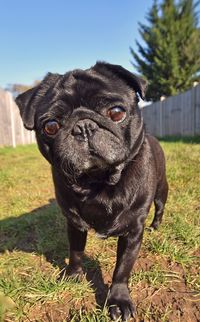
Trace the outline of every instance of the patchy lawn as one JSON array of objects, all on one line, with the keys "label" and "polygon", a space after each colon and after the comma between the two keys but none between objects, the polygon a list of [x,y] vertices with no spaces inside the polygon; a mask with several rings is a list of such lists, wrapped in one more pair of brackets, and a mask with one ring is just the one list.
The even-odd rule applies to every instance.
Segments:
[{"label": "patchy lawn", "polygon": [[[0,270],[0,321],[30,321],[47,322],[77,321],[96,321],[102,322],[110,321],[104,305],[111,280],[115,261],[116,239],[113,238],[103,241],[96,238],[94,232],[90,232],[88,239],[84,264],[86,274],[82,280],[75,280],[60,273],[68,262],[68,246],[65,221],[56,204],[49,166],[39,153],[35,145],[0,149],[0,249],[1,253]],[[163,224],[158,231],[150,233],[146,230],[141,251],[131,276],[129,284],[132,296],[136,304],[138,313],[137,321],[154,321],[187,322],[200,321],[200,274],[199,270],[200,236],[200,145],[198,140],[188,140],[184,142],[175,140],[161,142],[166,154],[168,178],[170,189]],[[153,212],[153,206],[147,224],[150,223]]]}]

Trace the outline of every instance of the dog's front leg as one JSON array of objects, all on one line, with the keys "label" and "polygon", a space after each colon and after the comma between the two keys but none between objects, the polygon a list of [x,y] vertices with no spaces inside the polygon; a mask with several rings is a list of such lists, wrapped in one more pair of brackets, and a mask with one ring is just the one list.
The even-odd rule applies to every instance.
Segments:
[{"label": "dog's front leg", "polygon": [[113,279],[108,300],[109,309],[111,317],[114,320],[118,319],[121,314],[123,320],[126,320],[132,316],[132,318],[135,314],[135,308],[129,293],[128,286],[128,280],[134,263],[137,257],[140,247],[142,239],[143,233],[143,227],[138,228],[138,229],[131,232],[126,236],[121,236],[118,241],[117,256],[117,260],[116,265],[113,276]]},{"label": "dog's front leg", "polygon": [[69,248],[70,252],[69,261],[68,274],[73,276],[80,275],[83,273],[82,264],[82,259],[84,252],[85,247],[87,238],[87,231],[81,231],[76,228],[72,225],[68,223],[68,230]]}]

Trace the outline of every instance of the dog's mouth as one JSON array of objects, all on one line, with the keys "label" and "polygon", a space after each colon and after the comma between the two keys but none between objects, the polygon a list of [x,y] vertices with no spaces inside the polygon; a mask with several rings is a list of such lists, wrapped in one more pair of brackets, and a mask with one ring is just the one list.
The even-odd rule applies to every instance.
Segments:
[{"label": "dog's mouth", "polygon": [[62,162],[56,162],[57,164],[57,168],[62,171],[64,175],[68,178],[71,183],[73,182],[77,182],[77,181],[81,182],[87,179],[87,181],[94,182],[100,182],[105,180],[111,170],[111,166],[109,166],[100,158],[98,158],[97,154],[95,157],[94,155],[84,160],[74,162],[64,159],[63,158]]},{"label": "dog's mouth", "polygon": [[77,177],[75,181],[71,182],[71,188],[77,193],[81,196],[85,198],[88,194],[93,196],[97,193],[98,194],[100,190],[106,186],[112,186],[116,185],[119,181],[121,177],[121,173],[124,168],[124,164],[120,164],[120,165],[111,169],[106,169],[102,170],[97,167],[93,167],[91,168],[87,171],[83,173],[78,177]]},{"label": "dog's mouth", "polygon": [[71,132],[66,135],[64,131],[62,133],[64,134],[59,136],[59,140],[55,142],[54,149],[54,160],[53,164],[68,178],[70,182],[76,182],[80,180],[95,181],[108,181],[109,174],[113,173],[114,169],[126,159],[127,149],[122,139],[118,136],[99,124],[89,119],[85,119],[76,122]]},{"label": "dog's mouth", "polygon": [[[79,153],[78,149],[72,156],[64,156],[62,159],[58,157],[53,164],[56,165],[57,169],[63,173],[67,180],[71,184],[77,184],[83,186],[90,186],[93,184],[97,184],[102,185],[100,184],[106,183],[112,186],[116,182],[115,174],[123,163],[118,159],[112,161],[111,157],[105,156],[93,148],[91,149],[88,148],[88,153]],[[118,182],[118,176],[117,179]]]}]

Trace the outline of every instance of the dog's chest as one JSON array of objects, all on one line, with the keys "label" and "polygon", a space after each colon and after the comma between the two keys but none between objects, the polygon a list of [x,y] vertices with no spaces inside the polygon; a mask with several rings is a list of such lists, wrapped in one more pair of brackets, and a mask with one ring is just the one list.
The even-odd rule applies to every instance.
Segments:
[{"label": "dog's chest", "polygon": [[105,202],[105,200],[92,199],[86,201],[82,203],[80,211],[80,215],[83,220],[92,228],[96,230],[97,232],[109,228],[110,225],[112,225],[113,217],[115,217],[116,213],[114,215],[113,210],[112,202]]}]

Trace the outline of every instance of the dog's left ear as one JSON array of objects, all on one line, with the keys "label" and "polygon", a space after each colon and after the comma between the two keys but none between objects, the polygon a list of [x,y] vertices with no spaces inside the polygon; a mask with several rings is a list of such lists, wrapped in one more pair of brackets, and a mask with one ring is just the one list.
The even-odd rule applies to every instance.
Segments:
[{"label": "dog's left ear", "polygon": [[18,96],[17,97],[15,101],[19,108],[21,117],[24,124],[25,128],[29,130],[33,130],[35,127],[35,117],[37,106],[38,105],[41,98],[45,97],[45,95],[47,95],[49,89],[54,87],[57,81],[61,75],[58,74],[48,73],[45,77],[41,82],[40,84],[30,89],[23,93]]},{"label": "dog's left ear", "polygon": [[96,71],[101,73],[102,69],[107,70],[111,72],[120,78],[124,80],[126,84],[135,90],[135,92],[139,94],[142,99],[144,99],[146,90],[147,88],[147,81],[140,77],[132,73],[121,66],[119,65],[115,65],[103,62],[97,62],[95,66],[93,67]]},{"label": "dog's left ear", "polygon": [[33,100],[38,90],[38,87],[40,86],[36,86],[17,96],[17,97],[15,100],[15,101],[19,108],[21,117],[23,122],[26,129],[33,130],[34,128],[35,107],[33,103]]}]

